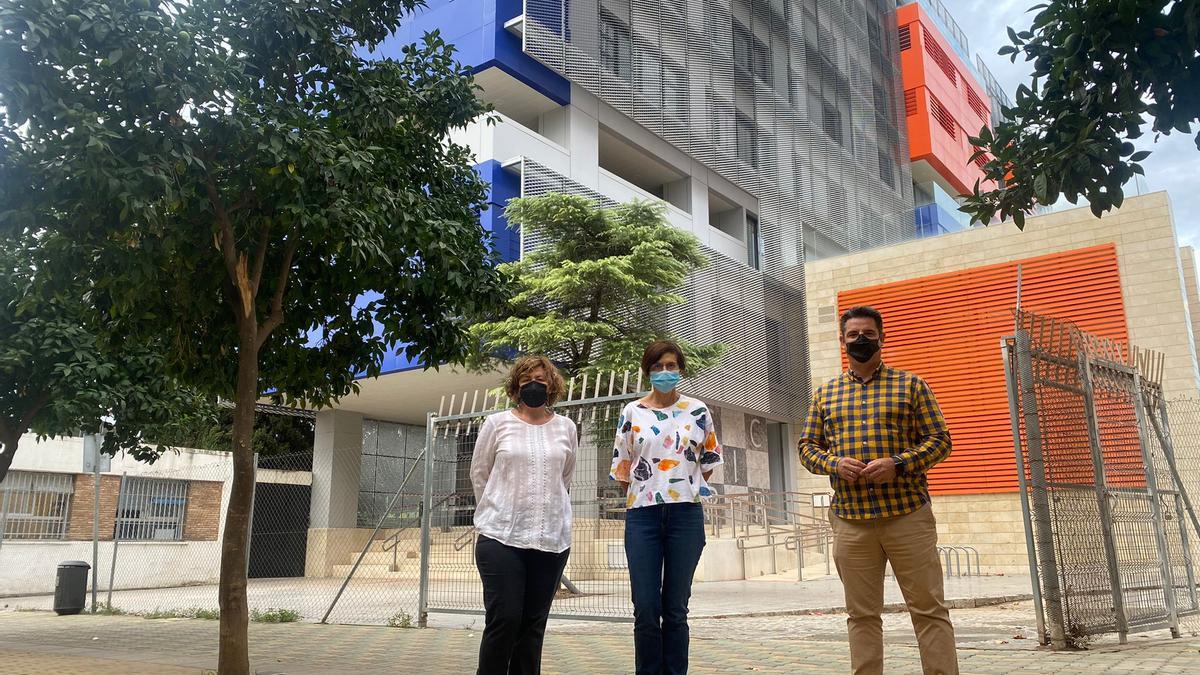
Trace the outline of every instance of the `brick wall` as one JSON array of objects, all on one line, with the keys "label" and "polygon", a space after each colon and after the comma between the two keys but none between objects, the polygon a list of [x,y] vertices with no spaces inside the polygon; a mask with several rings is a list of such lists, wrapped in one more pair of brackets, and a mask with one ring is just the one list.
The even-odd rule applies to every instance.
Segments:
[{"label": "brick wall", "polygon": [[[93,535],[93,518],[95,501],[94,476],[90,474],[76,474],[66,535],[67,540],[91,540]],[[113,536],[120,483],[120,476],[102,475],[100,482],[100,518],[99,539],[104,540],[111,540]]]},{"label": "brick wall", "polygon": [[183,536],[183,540],[196,541],[213,541],[218,538],[219,530],[223,483],[214,481],[193,481],[189,484]]}]

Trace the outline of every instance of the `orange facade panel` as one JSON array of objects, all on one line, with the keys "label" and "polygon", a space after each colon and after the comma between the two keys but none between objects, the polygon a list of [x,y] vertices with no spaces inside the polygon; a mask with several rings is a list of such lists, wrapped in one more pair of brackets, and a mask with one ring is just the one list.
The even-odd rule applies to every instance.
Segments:
[{"label": "orange facade panel", "polygon": [[932,19],[918,3],[901,6],[897,11],[901,64],[911,162],[925,161],[959,194],[969,193],[976,180],[984,178],[980,167],[971,163],[970,158],[974,151],[968,140],[990,122],[990,99],[969,68],[940,33]]},{"label": "orange facade panel", "polygon": [[931,384],[950,427],[955,446],[951,457],[929,474],[931,490],[938,493],[1014,492],[1018,487],[1004,373],[1000,352],[1000,338],[1012,334],[1018,263],[1022,266],[1022,305],[1032,311],[1072,319],[1081,329],[1121,341],[1128,337],[1115,245],[1106,245],[842,292],[838,294],[839,312],[856,305],[871,305],[882,311],[885,321],[885,360],[892,366],[918,373]]}]

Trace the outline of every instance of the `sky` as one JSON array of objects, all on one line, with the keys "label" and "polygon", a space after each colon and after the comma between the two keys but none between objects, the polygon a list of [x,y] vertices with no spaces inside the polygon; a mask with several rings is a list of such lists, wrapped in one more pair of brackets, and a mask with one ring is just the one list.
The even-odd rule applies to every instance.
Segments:
[{"label": "sky", "polygon": [[[1138,185],[1128,184],[1125,189],[1126,196],[1137,194],[1139,186],[1143,193],[1164,190],[1168,192],[1181,245],[1200,246],[1200,151],[1195,147],[1194,134],[1181,134],[1177,132],[1155,143],[1147,125],[1147,132],[1134,143],[1139,150],[1149,150],[1153,153],[1142,163],[1146,176]],[[1025,11],[1041,0],[942,0],[967,36],[972,55],[981,54],[997,79],[1011,95],[1020,83],[1028,83],[1030,66],[1019,57],[1015,64],[995,53],[1003,46],[1009,44],[1005,27],[1010,26],[1019,31],[1028,29],[1034,15]]]}]

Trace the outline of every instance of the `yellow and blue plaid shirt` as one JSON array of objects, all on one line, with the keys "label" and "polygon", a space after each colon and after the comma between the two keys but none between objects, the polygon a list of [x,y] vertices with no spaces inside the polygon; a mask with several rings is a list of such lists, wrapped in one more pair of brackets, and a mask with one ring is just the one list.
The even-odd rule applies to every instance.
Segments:
[{"label": "yellow and blue plaid shirt", "polygon": [[[951,447],[950,434],[932,391],[926,382],[914,374],[881,365],[873,378],[865,382],[850,370],[815,391],[799,445],[801,461],[811,473],[829,476],[835,493],[831,505],[833,513],[841,518],[855,520],[889,517],[910,513],[930,501],[926,477],[927,471],[950,455]],[[837,475],[836,464],[839,457],[851,457],[867,463],[874,459],[894,457],[898,464],[897,477],[888,483],[873,485],[862,479],[850,484]]]}]

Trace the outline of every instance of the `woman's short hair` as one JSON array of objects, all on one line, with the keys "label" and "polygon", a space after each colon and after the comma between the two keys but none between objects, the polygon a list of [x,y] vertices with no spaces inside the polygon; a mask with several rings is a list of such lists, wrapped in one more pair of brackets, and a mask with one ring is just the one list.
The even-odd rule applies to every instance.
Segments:
[{"label": "woman's short hair", "polygon": [[687,372],[686,359],[680,347],[676,342],[668,340],[658,340],[653,342],[645,348],[641,362],[641,368],[644,375],[649,378],[652,368],[665,354],[671,353],[676,356],[680,372]]},{"label": "woman's short hair", "polygon": [[504,381],[505,392],[513,402],[519,401],[519,394],[521,386],[521,379],[540,367],[545,371],[548,394],[547,406],[552,406],[561,399],[565,389],[565,384],[558,370],[548,358],[542,355],[528,355],[518,358],[512,365]]}]

